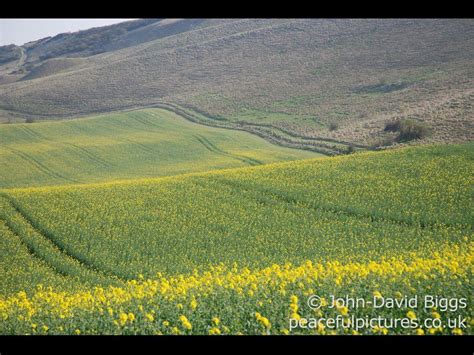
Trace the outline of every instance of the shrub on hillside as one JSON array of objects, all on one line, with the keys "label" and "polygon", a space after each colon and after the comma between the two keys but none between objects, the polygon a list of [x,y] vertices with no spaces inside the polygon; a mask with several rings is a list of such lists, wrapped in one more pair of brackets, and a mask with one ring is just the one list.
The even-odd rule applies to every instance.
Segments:
[{"label": "shrub on hillside", "polygon": [[329,125],[329,129],[330,131],[334,131],[338,129],[339,127],[338,123],[334,122],[331,122]]},{"label": "shrub on hillside", "polygon": [[385,125],[384,131],[389,132],[396,132],[400,130],[400,124],[401,120],[394,120],[387,122]]},{"label": "shrub on hillside", "polygon": [[415,139],[421,139],[427,136],[430,131],[427,125],[421,122],[413,120],[403,120],[400,127],[398,140],[401,142],[414,140]]},{"label": "shrub on hillside", "polygon": [[389,132],[399,132],[397,140],[400,142],[404,142],[413,140],[417,139],[421,139],[427,136],[431,132],[428,126],[422,122],[410,119],[400,119],[398,120],[390,121],[385,124],[384,131]]}]

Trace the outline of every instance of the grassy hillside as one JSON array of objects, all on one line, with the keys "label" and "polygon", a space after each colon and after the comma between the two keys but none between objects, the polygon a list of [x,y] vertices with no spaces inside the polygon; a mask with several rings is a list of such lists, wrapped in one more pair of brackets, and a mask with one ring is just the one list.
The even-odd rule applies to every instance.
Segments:
[{"label": "grassy hillside", "polygon": [[[167,102],[196,110],[210,117],[218,117],[227,125],[238,123],[249,129],[255,129],[249,123],[271,125],[264,130],[283,129],[301,139],[301,144],[310,146],[314,140],[327,139],[369,146],[391,144],[390,135],[383,131],[385,121],[396,118],[415,118],[433,127],[433,134],[423,142],[459,142],[473,139],[472,112],[473,87],[474,27],[472,20],[411,19],[407,20],[252,19],[204,20],[192,27],[186,20],[147,30],[148,25],[140,27],[140,37],[147,41],[129,39],[125,48],[110,48],[104,53],[86,57],[85,61],[64,71],[62,61],[53,62],[37,70],[43,75],[30,74],[33,79],[0,85],[0,115],[3,120],[89,114],[93,112]],[[166,32],[169,26],[180,26],[176,32]],[[82,37],[71,35],[72,44]],[[283,136],[276,140],[283,143],[287,137]],[[104,34],[112,30],[104,28]]]},{"label": "grassy hillside", "polygon": [[247,133],[203,126],[192,123],[169,111],[158,109],[149,109],[123,113],[109,114],[85,119],[4,125],[0,126],[1,147],[0,152],[0,188],[51,185],[96,182],[117,179],[128,179],[160,176],[217,169],[257,165],[271,162],[319,156],[315,153],[278,147]]},{"label": "grassy hillside", "polygon": [[[381,294],[388,296],[435,294],[472,299],[473,244],[471,199],[474,144],[454,146],[433,146],[310,160],[126,182],[3,190],[2,201],[2,233],[6,247],[19,251],[18,257],[2,259],[3,297],[0,301],[0,313],[9,318],[0,325],[0,333],[171,333],[269,333],[288,333],[288,317],[308,317],[315,313],[305,304],[307,296],[315,293],[326,298],[331,294],[366,296]],[[454,316],[454,310],[414,308],[376,311],[386,316],[412,317],[409,310],[422,320],[437,311],[443,319]],[[404,328],[363,330],[359,332],[412,334],[429,330]],[[321,315],[371,314],[372,310],[323,309]],[[44,265],[37,270],[39,276],[15,277],[32,268],[33,263]],[[433,329],[434,333],[471,332],[472,322],[467,329]],[[298,331],[330,335],[331,329],[318,329]],[[31,280],[37,281],[44,276],[43,288],[34,288]],[[22,264],[18,271],[8,271],[18,259]],[[22,289],[28,293],[11,294]]]}]

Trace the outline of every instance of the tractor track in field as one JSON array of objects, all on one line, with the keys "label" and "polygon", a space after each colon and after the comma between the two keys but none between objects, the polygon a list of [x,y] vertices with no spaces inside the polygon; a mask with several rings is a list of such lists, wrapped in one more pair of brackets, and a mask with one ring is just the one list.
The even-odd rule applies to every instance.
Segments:
[{"label": "tractor track in field", "polygon": [[[428,221],[420,221],[416,222],[384,216],[374,215],[363,213],[341,208],[319,205],[309,202],[311,201],[300,200],[288,194],[283,193],[282,191],[261,187],[257,187],[223,178],[217,178],[213,181],[227,186],[234,190],[238,189],[240,191],[234,193],[242,194],[242,191],[255,192],[284,203],[292,205],[298,204],[310,209],[323,211],[338,214],[342,214],[351,217],[364,218],[368,219],[372,222],[389,222],[397,225],[419,227],[423,229],[430,228],[435,228],[440,226],[461,228],[468,227],[461,224],[439,223]],[[207,185],[196,179],[195,182],[205,187]],[[259,200],[256,196],[255,199]]]},{"label": "tractor track in field", "polygon": [[139,148],[142,151],[149,154],[156,156],[157,152],[154,149],[147,146],[146,145],[139,142],[134,141],[130,139],[124,138],[123,137],[119,139],[116,140],[119,140],[135,146]]},{"label": "tractor track in field", "polygon": [[45,174],[53,178],[61,180],[65,180],[74,183],[81,183],[80,181],[67,177],[56,172],[52,170],[36,159],[32,157],[26,153],[14,148],[5,146],[4,148],[9,150],[23,159],[29,163],[33,165],[39,170]]},{"label": "tractor track in field", "polygon": [[[138,115],[134,112],[132,112],[132,118],[143,125],[149,127],[151,126],[156,129],[161,130],[161,127],[155,123],[149,120],[145,117]],[[147,131],[149,131],[148,129]]]},{"label": "tractor track in field", "polygon": [[29,255],[40,262],[49,269],[56,274],[67,277],[73,277],[76,275],[71,274],[59,269],[51,263],[37,253],[36,248],[26,241],[21,237],[20,233],[17,232],[15,227],[11,223],[8,219],[0,215],[0,221],[2,221],[7,229],[15,236],[16,236],[20,243],[25,246]]},{"label": "tractor track in field", "polygon": [[[9,205],[21,218],[25,224],[26,224],[46,242],[52,250],[56,252],[58,256],[64,259],[60,261],[70,265],[58,265],[50,261],[45,257],[41,255],[42,253],[37,250],[39,248],[24,238],[18,229],[8,218],[0,216],[7,226],[27,247],[30,253],[35,257],[41,260],[55,270],[59,274],[66,276],[83,278],[87,276],[108,281],[113,280],[126,281],[126,279],[110,270],[104,270],[98,267],[82,256],[75,253],[70,250],[51,233],[35,222],[14,198],[2,193],[0,197],[4,199]],[[90,275],[81,275],[63,270],[61,266],[85,270]]]},{"label": "tractor track in field", "polygon": [[209,141],[209,140],[204,137],[200,135],[194,135],[194,136],[198,142],[202,145],[208,150],[216,154],[217,154],[230,157],[250,165],[253,166],[260,165],[264,164],[262,162],[256,159],[247,157],[246,156],[234,154],[226,152],[225,151],[220,149]]},{"label": "tractor track in field", "polygon": [[35,131],[29,127],[28,127],[24,125],[19,127],[31,138],[36,140],[39,139],[44,139],[44,137],[39,133]]},{"label": "tractor track in field", "polygon": [[108,162],[98,157],[92,153],[87,150],[86,148],[78,146],[74,144],[70,143],[63,143],[63,145],[70,146],[79,151],[90,160],[99,164],[106,168],[110,167],[113,165]]}]

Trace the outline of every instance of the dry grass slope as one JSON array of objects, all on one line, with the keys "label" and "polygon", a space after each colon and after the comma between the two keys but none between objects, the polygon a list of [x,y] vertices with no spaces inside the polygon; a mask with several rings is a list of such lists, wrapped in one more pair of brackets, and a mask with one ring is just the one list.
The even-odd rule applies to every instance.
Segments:
[{"label": "dry grass slope", "polygon": [[[72,116],[161,103],[176,104],[220,120],[228,126],[236,124],[256,132],[255,124],[263,124],[277,136],[282,129],[300,140],[299,144],[310,147],[312,141],[333,140],[342,144],[342,151],[350,144],[375,147],[388,138],[382,129],[387,120],[403,117],[425,121],[433,127],[433,134],[423,142],[457,142],[473,140],[474,136],[472,101],[473,90],[474,24],[473,20],[397,20],[235,19],[231,20],[201,20],[197,23],[178,22],[164,23],[159,21],[131,32],[120,39],[124,44],[105,52],[85,58],[87,62],[65,72],[56,72],[34,79],[0,85],[0,119],[6,121],[33,115],[38,118]],[[279,143],[285,142],[286,137],[275,139]],[[329,129],[335,122],[338,129]]]}]

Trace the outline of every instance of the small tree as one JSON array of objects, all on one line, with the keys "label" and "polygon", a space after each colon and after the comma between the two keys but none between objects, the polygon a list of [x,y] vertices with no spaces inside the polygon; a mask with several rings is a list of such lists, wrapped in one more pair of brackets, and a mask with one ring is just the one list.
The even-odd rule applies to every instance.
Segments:
[{"label": "small tree", "polygon": [[331,122],[329,125],[329,129],[330,131],[334,131],[338,129],[339,127],[338,123],[336,122]]}]

